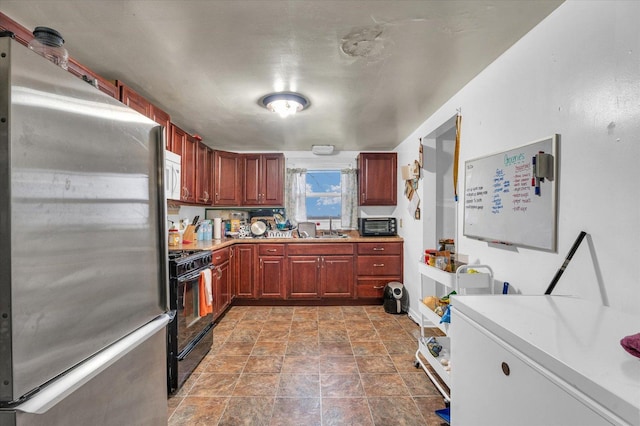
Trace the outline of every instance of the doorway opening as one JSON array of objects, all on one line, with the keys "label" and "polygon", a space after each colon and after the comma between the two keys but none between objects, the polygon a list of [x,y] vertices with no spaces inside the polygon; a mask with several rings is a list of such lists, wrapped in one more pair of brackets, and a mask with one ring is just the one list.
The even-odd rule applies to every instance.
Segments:
[{"label": "doorway opening", "polygon": [[453,239],[457,244],[457,208],[454,193],[453,173],[456,132],[456,114],[422,139],[424,158],[424,181],[422,198],[424,202],[423,243],[424,249],[437,249],[439,239]]}]

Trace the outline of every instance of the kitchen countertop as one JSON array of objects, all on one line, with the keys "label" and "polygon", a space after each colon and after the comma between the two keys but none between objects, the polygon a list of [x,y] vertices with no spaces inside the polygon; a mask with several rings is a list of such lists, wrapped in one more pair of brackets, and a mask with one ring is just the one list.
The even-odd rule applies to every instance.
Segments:
[{"label": "kitchen countertop", "polygon": [[169,246],[169,251],[184,250],[215,250],[236,244],[259,243],[313,243],[311,244],[326,243],[336,244],[347,243],[376,242],[403,242],[403,238],[397,236],[389,237],[361,237],[358,231],[343,231],[348,236],[345,238],[267,238],[262,237],[258,238],[225,238],[218,240],[199,241],[187,244],[179,244],[175,246]]}]

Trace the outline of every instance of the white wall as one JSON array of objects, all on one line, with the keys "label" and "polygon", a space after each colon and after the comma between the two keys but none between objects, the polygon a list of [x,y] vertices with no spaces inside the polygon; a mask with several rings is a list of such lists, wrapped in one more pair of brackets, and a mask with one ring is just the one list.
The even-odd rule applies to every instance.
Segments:
[{"label": "white wall", "polygon": [[[553,293],[569,294],[597,301],[627,312],[637,312],[640,298],[640,142],[640,31],[637,20],[640,15],[640,1],[567,1],[448,101],[396,148],[400,164],[408,163],[416,157],[418,139],[432,132],[449,119],[460,109],[463,117],[460,162],[525,144],[556,133],[560,134],[558,196],[558,253],[552,253],[522,248],[502,249],[462,236],[463,198],[458,204],[458,251],[469,255],[470,262],[491,264],[497,281],[509,281],[516,291],[526,294],[542,294],[563,262],[579,232],[583,230],[589,234],[576,253]],[[406,198],[400,197],[396,215],[404,219],[400,234],[405,240],[405,284],[410,293],[413,315],[420,297],[420,279],[416,265],[424,248],[434,244],[422,241],[423,223],[408,217]],[[464,169],[460,167],[459,194],[464,190]]]}]

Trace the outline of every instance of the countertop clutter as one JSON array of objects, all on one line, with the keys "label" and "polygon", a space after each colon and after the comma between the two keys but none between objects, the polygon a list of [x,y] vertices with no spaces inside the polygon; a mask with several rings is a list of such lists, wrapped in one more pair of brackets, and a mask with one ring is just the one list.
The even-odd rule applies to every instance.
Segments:
[{"label": "countertop clutter", "polygon": [[176,245],[169,246],[169,251],[180,250],[217,250],[234,244],[263,243],[305,243],[309,244],[324,243],[334,243],[339,244],[343,243],[378,242],[403,242],[402,238],[397,236],[387,237],[363,237],[356,231],[341,231],[342,237],[295,238],[291,237],[283,238],[267,238],[263,237],[257,238],[230,238],[226,237],[218,240],[212,240],[196,241],[189,243],[180,243]]}]

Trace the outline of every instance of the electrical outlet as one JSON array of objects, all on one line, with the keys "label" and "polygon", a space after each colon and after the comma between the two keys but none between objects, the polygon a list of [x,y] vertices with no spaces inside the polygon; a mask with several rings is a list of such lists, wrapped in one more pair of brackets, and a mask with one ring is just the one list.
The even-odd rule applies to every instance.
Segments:
[{"label": "electrical outlet", "polygon": [[403,226],[403,220],[401,217],[399,220],[399,227],[402,228]]}]

